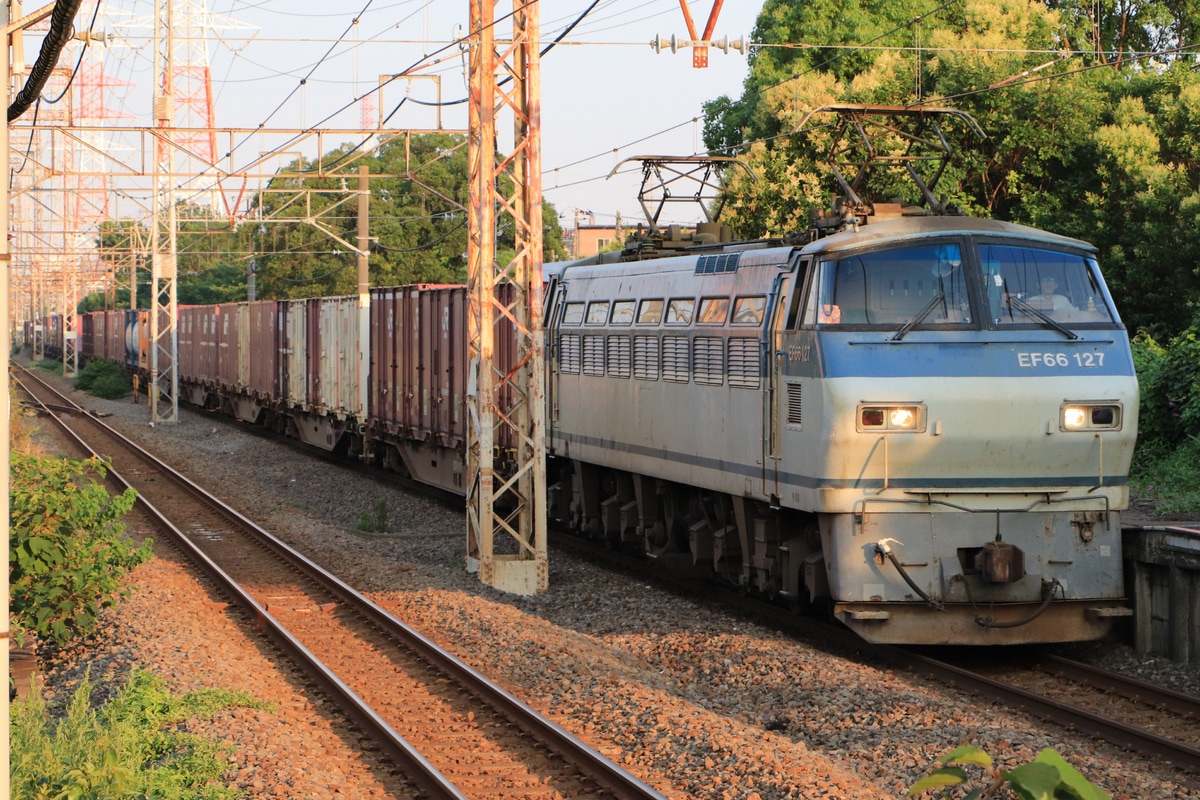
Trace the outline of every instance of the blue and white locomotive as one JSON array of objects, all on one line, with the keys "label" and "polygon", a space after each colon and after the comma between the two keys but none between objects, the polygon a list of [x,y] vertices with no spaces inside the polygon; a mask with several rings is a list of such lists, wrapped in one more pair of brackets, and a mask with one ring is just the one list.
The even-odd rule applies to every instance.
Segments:
[{"label": "blue and white locomotive", "polygon": [[871,222],[797,247],[762,242],[699,247],[677,256],[610,264],[604,257],[555,267],[547,298],[547,444],[553,513],[587,534],[630,543],[675,569],[713,572],[737,585],[802,604],[831,604],[836,617],[869,641],[917,644],[1062,642],[1100,638],[1128,608],[1124,599],[1120,513],[1128,504],[1127,474],[1136,438],[1138,390],[1128,339],[1100,272],[1092,245],[1019,225],[880,206]]}]

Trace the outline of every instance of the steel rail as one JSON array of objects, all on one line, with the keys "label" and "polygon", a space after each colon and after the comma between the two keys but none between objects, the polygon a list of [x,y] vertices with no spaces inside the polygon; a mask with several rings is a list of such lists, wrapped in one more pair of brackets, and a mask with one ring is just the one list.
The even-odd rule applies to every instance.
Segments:
[{"label": "steel rail", "polygon": [[1186,770],[1200,773],[1200,749],[1117,720],[1015,687],[943,661],[904,650],[907,663],[923,672],[935,675],[963,690],[979,693],[1018,707],[1034,715],[1080,731],[1099,735],[1109,742],[1127,746],[1143,754],[1160,757]]},{"label": "steel rail", "polygon": [[[247,530],[297,568],[349,601],[376,623],[439,670],[468,689],[477,698],[493,706],[532,738],[562,757],[617,800],[665,800],[661,794],[552,721],[544,717],[455,656],[441,648],[323,568],[315,564],[150,453],[57,392],[52,386],[38,381],[116,439],[138,452],[165,476]],[[466,798],[338,678],[297,641],[265,610],[174,526],[165,521],[169,530],[186,546],[189,554],[221,584],[228,587],[250,611],[258,616],[301,662],[319,671],[320,681],[338,697],[345,697],[362,717],[362,722],[369,730],[385,732],[384,743],[393,741],[399,763],[412,768],[430,785],[418,784],[434,797]],[[156,518],[163,519],[148,501],[138,498]],[[63,428],[70,430],[57,416],[52,415]],[[82,439],[73,430],[70,435],[82,443]]]},{"label": "steel rail", "polygon": [[[791,633],[853,651],[902,669],[908,669],[961,690],[981,695],[1021,709],[1032,715],[1079,731],[1092,733],[1111,743],[1128,747],[1144,755],[1160,757],[1186,770],[1200,773],[1200,749],[1107,717],[1015,687],[944,661],[901,647],[868,643],[843,626],[800,615],[782,607],[738,591],[707,586],[703,595]],[[555,545],[567,543],[579,552],[586,551],[598,560],[632,569],[642,576],[668,582],[678,591],[687,592],[694,587],[676,577],[665,575],[652,564],[616,552],[604,550],[576,537],[560,534],[555,537]],[[1146,684],[1139,684],[1148,687],[1142,696],[1153,704],[1162,701],[1175,712],[1196,707],[1200,700]],[[1070,663],[1067,659],[1045,656],[1049,663]],[[1114,680],[1129,681],[1115,675]]]},{"label": "steel rail", "polygon": [[1052,654],[1039,654],[1031,659],[1031,664],[1036,668],[1118,694],[1122,697],[1169,710],[1176,715],[1193,718],[1200,726],[1200,698],[1155,685],[1139,679],[1122,675],[1088,664]]},{"label": "steel rail", "polygon": [[[468,800],[455,786],[383,720],[343,682],[285,629],[280,623],[148,500],[139,493],[137,501],[161,528],[171,535],[174,543],[226,593],[231,595],[263,625],[265,632],[337,701],[395,760],[411,783],[432,798],[451,800]],[[17,377],[17,383],[83,451],[102,458],[63,418],[51,410],[56,409],[88,417],[132,449],[141,453],[168,476],[191,492],[208,500],[207,493],[128,439],[94,417],[33,374],[27,373],[46,390],[62,398],[64,405],[44,403]],[[115,468],[109,467],[106,472],[109,478],[123,488],[132,488]],[[215,498],[210,498],[219,506],[224,506]]]}]

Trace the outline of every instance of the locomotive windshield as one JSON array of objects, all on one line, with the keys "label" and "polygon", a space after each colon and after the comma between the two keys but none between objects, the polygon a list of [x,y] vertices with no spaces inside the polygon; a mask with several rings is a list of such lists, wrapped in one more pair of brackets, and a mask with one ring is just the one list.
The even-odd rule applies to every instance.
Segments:
[{"label": "locomotive windshield", "polygon": [[816,278],[816,303],[809,306],[809,321],[821,325],[868,325],[895,329],[898,340],[915,327],[969,325],[983,319],[986,326],[1045,325],[1069,334],[1067,327],[1077,323],[1113,323],[1115,319],[1106,303],[1094,261],[1078,254],[1011,244],[980,244],[975,254],[953,243],[939,243],[860,253],[822,262]]},{"label": "locomotive windshield", "polygon": [[980,249],[990,319],[997,325],[1026,324],[1036,321],[1043,315],[1059,323],[1089,322],[1112,322],[1113,318],[1105,303],[1096,275],[1095,263],[1079,255],[1027,247],[1004,245],[982,245]]},{"label": "locomotive windshield", "polygon": [[958,324],[971,322],[970,307],[960,248],[956,243],[918,246],[855,255],[835,262],[823,262],[821,271],[817,315],[818,324],[861,324],[903,326],[918,318],[921,325]]}]

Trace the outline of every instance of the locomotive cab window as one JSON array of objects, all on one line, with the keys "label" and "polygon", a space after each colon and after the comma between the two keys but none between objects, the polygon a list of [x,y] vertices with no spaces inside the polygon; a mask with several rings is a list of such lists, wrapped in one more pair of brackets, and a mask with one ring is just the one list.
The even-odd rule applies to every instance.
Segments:
[{"label": "locomotive cab window", "polygon": [[667,308],[667,312],[665,324],[670,325],[687,325],[691,323],[695,305],[694,299],[690,298],[674,298],[669,301]]},{"label": "locomotive cab window", "polygon": [[581,325],[583,318],[585,304],[580,302],[567,303],[564,310],[562,324],[565,325]]},{"label": "locomotive cab window", "polygon": [[957,243],[922,245],[856,254],[821,263],[818,276],[816,322],[820,325],[868,325],[894,328],[971,323],[971,312],[961,250]]},{"label": "locomotive cab window", "polygon": [[612,312],[610,319],[610,324],[626,326],[632,324],[634,317],[635,301],[631,300],[614,301]]},{"label": "locomotive cab window", "polygon": [[723,325],[728,317],[729,301],[728,297],[707,297],[701,299],[700,309],[696,323],[706,325]]},{"label": "locomotive cab window", "polygon": [[1102,290],[1095,261],[1081,255],[1013,245],[986,244],[979,247],[990,319],[996,325],[1042,324],[1048,320],[1062,324],[1091,323],[1111,323],[1116,320]]},{"label": "locomotive cab window", "polygon": [[589,303],[587,310],[586,325],[603,325],[607,322],[608,316],[609,305],[607,301]]},{"label": "locomotive cab window", "polygon": [[657,325],[662,321],[663,309],[663,299],[646,299],[641,301],[638,311],[637,322],[640,325]]}]

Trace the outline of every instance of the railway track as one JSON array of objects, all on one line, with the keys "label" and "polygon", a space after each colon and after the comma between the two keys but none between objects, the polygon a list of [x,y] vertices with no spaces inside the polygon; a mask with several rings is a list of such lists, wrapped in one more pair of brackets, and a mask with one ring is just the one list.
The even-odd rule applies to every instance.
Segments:
[{"label": "railway track", "polygon": [[51,414],[86,452],[100,453],[112,463],[112,478],[137,490],[142,503],[194,562],[255,617],[269,636],[312,678],[372,742],[412,784],[418,796],[430,798],[661,798],[657,792],[524,704],[348,586],[134,444],[27,372],[18,377],[21,388],[43,407],[73,408],[69,422],[60,414]]},{"label": "railway track", "polygon": [[[903,669],[929,677],[952,687],[998,701],[1033,715],[1152,758],[1162,759],[1190,772],[1200,773],[1200,698],[1179,693],[1040,650],[1010,648],[999,656],[993,648],[982,651],[987,656],[935,657],[924,651],[867,643],[841,625],[803,616],[753,596],[705,585],[702,593],[782,629]],[[697,586],[665,575],[651,564],[559,533],[554,540],[559,546],[571,542],[576,549],[585,550],[598,559],[619,564],[622,570],[633,570],[649,579],[666,580],[685,593],[697,591]]]},{"label": "railway track", "polygon": [[1043,652],[1032,652],[1002,663],[972,664],[966,667],[943,661],[930,663],[930,668],[945,672],[965,689],[968,681],[975,690],[987,693],[1039,716],[1153,757],[1161,758],[1189,771],[1200,772],[1200,698],[1176,692],[1074,660]]}]

